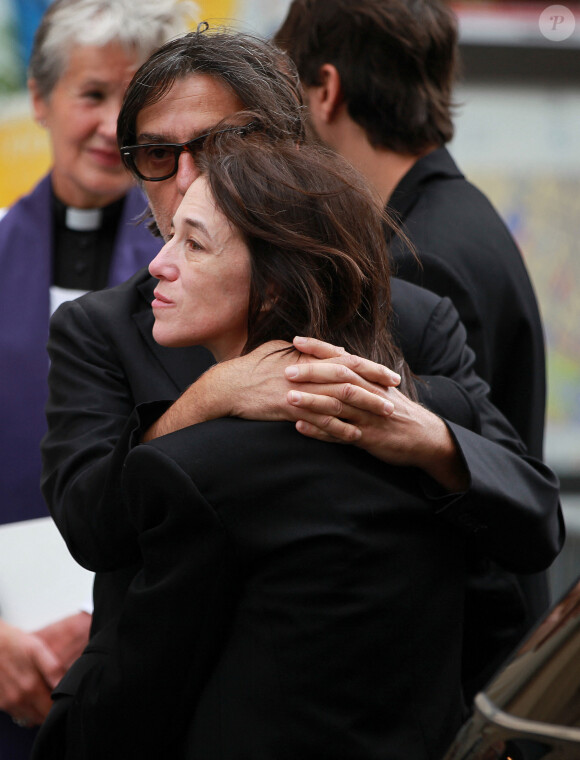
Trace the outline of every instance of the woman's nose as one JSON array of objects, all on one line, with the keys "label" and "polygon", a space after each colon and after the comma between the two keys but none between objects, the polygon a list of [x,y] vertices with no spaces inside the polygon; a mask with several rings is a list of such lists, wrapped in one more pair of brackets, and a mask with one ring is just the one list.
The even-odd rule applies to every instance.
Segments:
[{"label": "woman's nose", "polygon": [[163,247],[149,265],[149,271],[151,275],[157,279],[176,280],[178,273],[177,268],[173,262],[172,249],[172,242],[170,239]]}]

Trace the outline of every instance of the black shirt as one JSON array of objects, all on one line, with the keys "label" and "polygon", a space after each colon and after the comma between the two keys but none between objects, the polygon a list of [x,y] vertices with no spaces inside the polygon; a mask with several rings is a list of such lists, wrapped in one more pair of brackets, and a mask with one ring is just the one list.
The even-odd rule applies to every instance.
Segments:
[{"label": "black shirt", "polygon": [[54,224],[53,233],[53,284],[63,288],[88,291],[102,289],[108,285],[109,272],[117,230],[125,201],[124,197],[100,209],[87,210],[68,207],[52,194],[52,204]]}]

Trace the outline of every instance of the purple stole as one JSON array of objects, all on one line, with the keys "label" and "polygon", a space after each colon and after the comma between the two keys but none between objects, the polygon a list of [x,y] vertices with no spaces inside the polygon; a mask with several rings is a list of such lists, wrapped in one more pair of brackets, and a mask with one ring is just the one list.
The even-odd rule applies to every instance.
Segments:
[{"label": "purple stole", "polygon": [[[0,428],[0,524],[46,516],[47,511],[39,487],[41,466],[39,445],[46,428],[44,409],[47,397],[47,375],[49,363],[46,347],[49,323],[53,228],[51,209],[50,176],[46,176],[31,193],[18,201],[0,222],[0,258],[2,277],[2,295],[0,299],[0,410],[2,421]],[[146,207],[146,200],[138,188],[133,188],[127,195],[114,248],[109,276],[109,286],[119,284],[150,262],[160,248],[160,241],[152,236],[143,224],[134,223]]]}]

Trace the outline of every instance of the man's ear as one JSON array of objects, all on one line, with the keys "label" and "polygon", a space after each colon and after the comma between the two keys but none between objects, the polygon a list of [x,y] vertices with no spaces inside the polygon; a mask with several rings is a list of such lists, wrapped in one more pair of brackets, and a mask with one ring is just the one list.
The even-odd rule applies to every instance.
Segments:
[{"label": "man's ear", "polygon": [[[339,107],[343,102],[343,95],[341,79],[338,71],[334,65],[328,63],[322,65],[319,70],[319,77],[320,85],[310,88],[309,105],[310,109],[315,108],[321,121],[325,123],[331,123],[336,115]],[[311,102],[315,99],[315,103]]]}]

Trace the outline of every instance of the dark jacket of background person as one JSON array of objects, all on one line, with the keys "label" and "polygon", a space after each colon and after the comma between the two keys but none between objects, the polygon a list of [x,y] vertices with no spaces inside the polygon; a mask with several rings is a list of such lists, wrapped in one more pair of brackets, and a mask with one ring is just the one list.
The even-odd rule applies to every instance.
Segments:
[{"label": "dark jacket of background person", "polygon": [[[466,182],[444,148],[453,138],[453,90],[458,69],[458,22],[449,4],[441,0],[361,0],[354,4],[343,0],[292,0],[287,16],[274,38],[296,63],[307,96],[312,123],[322,140],[353,163],[375,187],[383,203],[397,215],[416,249],[420,264],[402,244],[394,251],[396,276],[416,282],[452,300],[468,331],[468,343],[474,350],[480,375],[490,384],[493,401],[518,431],[531,454],[541,459],[545,405],[545,370],[542,327],[533,290],[515,241],[485,197]],[[465,681],[468,697],[478,690],[549,604],[547,576],[522,579],[514,590],[512,578],[487,565],[485,557],[475,558],[466,619]],[[470,622],[470,608],[477,616]]]},{"label": "dark jacket of background person", "polygon": [[[9,283],[0,302],[0,351],[3,366],[0,399],[3,421],[0,433],[0,453],[3,461],[0,470],[0,522],[5,523],[47,516],[48,512],[40,491],[40,441],[46,430],[45,406],[48,395],[47,381],[48,359],[46,348],[50,315],[50,289],[52,270],[53,219],[51,209],[50,176],[46,176],[31,193],[12,206],[0,223],[0,262],[4,282]],[[145,210],[146,202],[140,190],[135,188],[128,193],[120,220],[109,272],[109,286],[117,285],[148,264],[161,246],[143,225],[137,225],[134,220]]]},{"label": "dark jacket of background person", "polygon": [[419,760],[441,756],[461,722],[460,653],[463,587],[463,543],[461,533],[435,516],[413,469],[387,466],[361,450],[304,439],[291,424],[222,419],[184,429],[134,449],[128,457],[123,478],[129,516],[139,534],[144,567],[131,584],[120,621],[116,647],[109,656],[96,653],[70,713],[66,756],[90,759],[160,758],[284,760],[321,758]]},{"label": "dark jacket of background person", "polygon": [[[520,253],[506,226],[485,196],[466,180],[445,148],[440,148],[419,159],[398,184],[388,205],[419,252],[419,263],[411,257],[398,239],[393,241],[392,250],[396,275],[452,299],[466,328],[468,345],[475,351],[475,370],[490,386],[490,398],[513,425],[533,456],[542,458],[546,391],[543,328],[533,288]],[[520,593],[512,587],[511,580],[489,568],[487,559],[471,557],[472,575],[466,609],[466,647],[465,676],[469,694],[475,692],[549,605],[548,579],[545,573],[519,576],[518,583],[526,598],[525,606]],[[514,610],[524,610],[518,620]]]},{"label": "dark jacket of background person", "polygon": [[520,252],[506,226],[485,196],[466,180],[445,148],[440,148],[419,159],[399,183],[389,201],[388,207],[403,224],[403,228],[419,252],[419,263],[412,258],[399,240],[393,241],[392,252],[397,276],[415,283],[452,300],[466,328],[468,343],[476,355],[475,370],[489,384],[491,400],[516,429],[532,456],[542,458],[546,391],[543,329],[534,291]]}]

